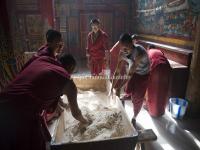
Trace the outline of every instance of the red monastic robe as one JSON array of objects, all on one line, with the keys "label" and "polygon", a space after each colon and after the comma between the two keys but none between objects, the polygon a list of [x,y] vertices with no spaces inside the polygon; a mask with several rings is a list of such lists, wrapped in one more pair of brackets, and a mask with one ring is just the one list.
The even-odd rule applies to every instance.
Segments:
[{"label": "red monastic robe", "polygon": [[45,122],[41,116],[41,113],[51,107],[57,108],[56,107],[59,99],[63,92],[64,85],[68,82],[70,77],[67,71],[63,68],[61,64],[54,59],[50,57],[46,56],[42,56],[33,62],[20,73],[16,77],[11,83],[0,95],[0,120],[4,120],[0,125],[0,149],[11,150],[45,150],[45,140],[50,140],[49,134],[44,126]]},{"label": "red monastic robe", "polygon": [[166,105],[169,98],[168,96],[168,92],[170,76],[171,68],[169,63],[167,59],[161,51],[157,49],[150,49],[148,52],[149,57],[151,61],[151,70],[149,82],[147,92],[148,92],[147,101],[148,110],[150,115],[156,117],[160,116],[164,114]]},{"label": "red monastic robe", "polygon": [[56,58],[51,50],[49,49],[47,44],[46,44],[42,46],[38,49],[37,53],[32,56],[25,64],[22,68],[22,70],[32,63],[32,62],[41,56],[48,56],[53,58],[56,59]]},{"label": "red monastic robe", "polygon": [[[35,54],[26,62],[22,68],[21,72],[23,70],[33,62],[33,61],[42,56],[48,56],[56,60],[57,60],[57,59],[54,54],[52,50],[50,50],[47,44],[42,45],[39,49],[38,49],[36,54]],[[46,114],[46,116],[49,115],[53,115],[53,113],[50,113],[50,112]]]},{"label": "red monastic robe", "polygon": [[94,37],[93,32],[91,32],[88,34],[87,43],[87,49],[90,56],[89,60],[90,62],[90,67],[92,76],[93,75],[98,75],[102,72],[103,72],[105,65],[105,51],[108,50],[108,36],[104,31],[100,30],[98,32],[98,36],[95,41]]}]

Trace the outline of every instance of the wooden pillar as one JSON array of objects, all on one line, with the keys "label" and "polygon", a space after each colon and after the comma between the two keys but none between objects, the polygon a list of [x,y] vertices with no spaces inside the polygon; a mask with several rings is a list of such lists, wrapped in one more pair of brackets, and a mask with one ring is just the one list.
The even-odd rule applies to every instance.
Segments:
[{"label": "wooden pillar", "polygon": [[197,116],[199,113],[200,115],[200,16],[199,14],[196,28],[196,32],[195,43],[193,53],[192,60],[190,68],[190,73],[187,90],[186,97],[189,101],[188,115],[189,114]]}]

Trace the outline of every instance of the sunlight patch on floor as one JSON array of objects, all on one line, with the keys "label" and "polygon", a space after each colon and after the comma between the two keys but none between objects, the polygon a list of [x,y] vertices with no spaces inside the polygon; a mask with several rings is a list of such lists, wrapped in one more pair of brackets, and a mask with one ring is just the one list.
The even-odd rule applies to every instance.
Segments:
[{"label": "sunlight patch on floor", "polygon": [[197,138],[192,135],[190,131],[186,130],[185,130],[187,134],[191,137],[199,148],[200,150],[200,142]]},{"label": "sunlight patch on floor", "polygon": [[171,145],[167,144],[161,144],[161,147],[165,150],[175,150]]},{"label": "sunlight patch on floor", "polygon": [[[137,118],[137,122],[145,129],[152,129],[156,135],[157,136],[157,140],[161,145],[161,147],[165,150],[176,150],[169,144],[168,144],[164,137],[161,135],[160,135],[159,131],[156,126],[152,120],[151,116],[150,116],[146,110],[142,108],[142,109],[139,114]],[[127,113],[130,120],[132,119],[133,115],[133,109],[132,102],[130,101],[126,101],[125,105],[125,109]]]}]

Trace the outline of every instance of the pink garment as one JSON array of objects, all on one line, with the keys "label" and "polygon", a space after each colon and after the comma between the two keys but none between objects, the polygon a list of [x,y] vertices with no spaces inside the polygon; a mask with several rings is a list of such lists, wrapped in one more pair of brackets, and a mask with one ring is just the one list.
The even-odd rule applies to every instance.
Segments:
[{"label": "pink garment", "polygon": [[149,57],[151,61],[151,70],[149,82],[147,92],[148,92],[147,101],[148,111],[150,115],[154,117],[158,117],[164,114],[166,105],[168,100],[169,100],[168,90],[169,86],[171,69],[170,65],[167,59],[161,51],[157,49],[150,49],[148,52]]},{"label": "pink garment", "polygon": [[169,63],[166,57],[165,57],[163,52],[157,49],[151,49],[149,50],[148,51],[148,55],[151,61],[151,70],[153,70],[157,65],[161,64],[165,64],[169,65]]},{"label": "pink garment", "polygon": [[151,71],[148,87],[147,92],[148,92],[147,97],[147,105],[149,114],[154,117],[158,117],[164,114],[166,105],[169,99],[168,90],[169,87],[170,73],[171,70],[169,66],[165,64],[159,64],[158,66]]}]

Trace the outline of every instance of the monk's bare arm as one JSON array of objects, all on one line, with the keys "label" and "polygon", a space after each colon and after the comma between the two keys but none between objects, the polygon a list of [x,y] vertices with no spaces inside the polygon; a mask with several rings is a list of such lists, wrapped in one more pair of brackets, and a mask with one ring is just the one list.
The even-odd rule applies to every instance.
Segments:
[{"label": "monk's bare arm", "polygon": [[69,104],[70,109],[73,117],[79,121],[83,123],[88,123],[88,122],[83,116],[80,109],[79,109],[77,101],[77,88],[73,81],[74,80],[69,80],[65,86],[63,91],[63,95],[64,94],[67,96]]}]

